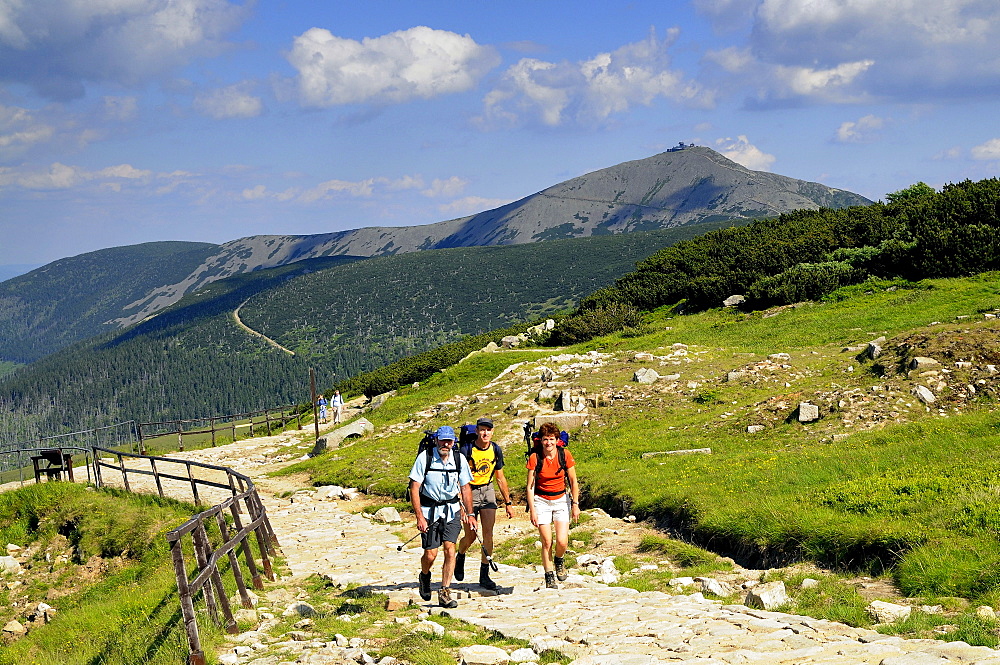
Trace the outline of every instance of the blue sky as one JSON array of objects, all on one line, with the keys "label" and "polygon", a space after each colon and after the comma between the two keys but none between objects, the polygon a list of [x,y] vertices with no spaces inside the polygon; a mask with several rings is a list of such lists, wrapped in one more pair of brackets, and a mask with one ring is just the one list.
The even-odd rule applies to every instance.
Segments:
[{"label": "blue sky", "polygon": [[361,227],[426,224],[495,207],[582,173],[654,154],[683,141],[711,147],[747,166],[850,190],[875,199],[920,181],[933,185],[996,176],[1000,162],[1000,4],[993,0],[712,0],[584,3],[559,0],[509,1],[231,2],[227,0],[0,0],[0,264],[38,264],[105,247],[157,240],[225,241],[256,234],[311,234]]}]

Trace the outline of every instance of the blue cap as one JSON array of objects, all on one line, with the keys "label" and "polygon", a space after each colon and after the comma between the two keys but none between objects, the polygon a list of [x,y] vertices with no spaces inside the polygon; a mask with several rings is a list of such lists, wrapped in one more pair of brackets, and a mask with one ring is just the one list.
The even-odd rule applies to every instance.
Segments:
[{"label": "blue cap", "polygon": [[446,425],[438,428],[435,435],[438,440],[446,439],[454,441],[456,437],[455,433],[452,427]]}]

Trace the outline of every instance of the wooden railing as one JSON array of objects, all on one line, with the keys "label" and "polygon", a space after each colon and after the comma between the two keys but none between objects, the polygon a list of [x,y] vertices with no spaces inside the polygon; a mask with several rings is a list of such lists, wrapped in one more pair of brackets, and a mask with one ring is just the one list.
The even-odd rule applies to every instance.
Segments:
[{"label": "wooden railing", "polygon": [[[99,486],[106,485],[105,474],[120,474],[125,489],[129,491],[142,479],[152,477],[159,495],[165,497],[164,482],[177,482],[189,489],[196,505],[203,504],[199,487],[226,491],[231,495],[166,534],[176,577],[183,621],[189,644],[189,665],[206,665],[205,655],[202,650],[194,606],[197,595],[201,593],[211,619],[231,633],[238,632],[234,615],[223,584],[223,573],[232,574],[243,607],[252,608],[245,580],[244,566],[254,588],[263,588],[262,576],[274,581],[271,557],[275,556],[278,542],[251,478],[226,467],[165,457],[139,455],[103,448],[94,448],[95,475]],[[164,470],[169,465],[185,466],[184,475]],[[255,543],[260,560],[259,567],[252,548]],[[244,524],[241,514],[246,514],[249,520]],[[203,476],[210,473],[216,476],[215,480]],[[194,554],[185,558],[185,549]],[[227,514],[232,518],[232,525],[226,520]],[[219,476],[225,476],[225,482],[218,481]],[[99,452],[112,457],[103,459]]]},{"label": "wooden railing", "polygon": [[[272,422],[283,425],[295,418],[297,429],[302,429],[301,418],[302,414],[297,404],[244,413],[196,419],[188,419],[138,423],[137,428],[140,452],[145,453],[144,440],[173,434],[177,436],[178,450],[184,451],[184,437],[202,434],[211,434],[211,446],[216,446],[216,433],[230,431],[232,440],[236,441],[238,428],[249,427],[249,437],[254,437],[254,425],[263,426],[265,432],[270,433],[272,428]],[[185,429],[185,426],[208,423],[201,428]],[[259,419],[255,424],[254,418]],[[248,421],[243,423],[238,421]]]}]

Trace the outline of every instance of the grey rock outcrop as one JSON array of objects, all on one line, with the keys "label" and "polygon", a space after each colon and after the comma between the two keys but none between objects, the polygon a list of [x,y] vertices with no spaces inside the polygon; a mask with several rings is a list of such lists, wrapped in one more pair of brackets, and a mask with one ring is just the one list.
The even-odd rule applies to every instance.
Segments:
[{"label": "grey rock outcrop", "polygon": [[642,368],[633,373],[633,381],[642,384],[653,384],[661,377],[657,371],[650,368]]},{"label": "grey rock outcrop", "polygon": [[813,404],[806,402],[799,403],[798,412],[798,421],[805,423],[815,421],[819,419],[819,409],[818,405]]},{"label": "grey rock outcrop", "polygon": [[751,588],[746,596],[745,603],[748,607],[758,607],[767,610],[772,610],[788,603],[789,599],[783,581],[776,581],[757,585]]}]

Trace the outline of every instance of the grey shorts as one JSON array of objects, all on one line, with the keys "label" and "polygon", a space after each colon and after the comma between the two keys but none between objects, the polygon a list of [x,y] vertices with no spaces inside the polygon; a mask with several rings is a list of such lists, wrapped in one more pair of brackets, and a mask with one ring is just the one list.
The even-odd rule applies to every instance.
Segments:
[{"label": "grey shorts", "polygon": [[496,510],[498,507],[495,490],[492,482],[487,484],[478,486],[471,486],[472,494],[472,501],[474,513],[478,515],[479,512],[484,509],[489,510]]},{"label": "grey shorts", "polygon": [[442,518],[428,525],[428,531],[421,536],[422,548],[426,550],[435,549],[439,548],[444,542],[456,543],[461,532],[461,519],[458,513],[452,520],[447,522]]}]

